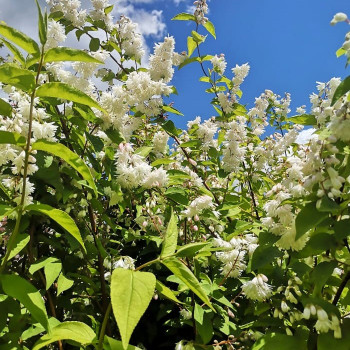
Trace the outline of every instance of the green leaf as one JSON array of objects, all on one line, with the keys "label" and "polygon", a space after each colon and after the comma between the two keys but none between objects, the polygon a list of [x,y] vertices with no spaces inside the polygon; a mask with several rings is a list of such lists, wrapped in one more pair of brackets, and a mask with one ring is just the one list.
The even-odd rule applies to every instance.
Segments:
[{"label": "green leaf", "polygon": [[338,240],[342,240],[348,238],[346,237],[350,236],[350,219],[344,219],[346,220],[341,220],[334,223],[334,229],[335,235]]},{"label": "green leaf", "polygon": [[251,264],[251,268],[252,270],[256,270],[269,264],[273,261],[278,257],[281,257],[283,254],[277,247],[260,245],[257,248],[254,252],[252,257]]},{"label": "green leaf", "polygon": [[46,290],[48,290],[57,278],[61,272],[62,268],[62,263],[59,261],[55,261],[45,265],[44,270],[46,281]]},{"label": "green leaf", "polygon": [[187,13],[181,13],[177,15],[172,18],[172,20],[178,20],[185,21],[187,20],[196,21],[196,17],[194,15]]},{"label": "green leaf", "polygon": [[177,250],[176,255],[176,256],[181,257],[190,257],[194,256],[197,252],[205,247],[210,247],[210,243],[208,242],[196,242],[194,243],[190,243],[186,245],[182,246]]},{"label": "green leaf", "polygon": [[348,51],[343,48],[339,48],[336,52],[336,57],[338,58],[345,54],[347,54],[345,53]]},{"label": "green leaf", "polygon": [[199,298],[215,312],[215,310],[210,302],[206,292],[202,288],[199,282],[190,269],[179,260],[175,258],[169,258],[161,262],[170,270],[170,271],[184,283],[186,284],[188,288],[192,290]]},{"label": "green leaf", "polygon": [[97,191],[96,187],[95,182],[88,167],[82,159],[68,148],[62,144],[58,143],[51,142],[44,140],[37,140],[32,146],[32,150],[40,150],[61,158],[66,162],[80,174],[84,180],[88,181],[87,182],[93,190],[97,197]]},{"label": "green leaf", "polygon": [[61,273],[58,278],[57,283],[57,296],[58,296],[65,291],[69,289],[73,286],[74,282],[74,281],[67,278]]},{"label": "green leaf", "polygon": [[15,210],[17,209],[15,208],[13,208],[8,205],[6,205],[0,204],[0,220],[1,220],[5,217],[6,217]]},{"label": "green leaf", "polygon": [[161,127],[168,133],[172,136],[179,136],[182,131],[181,129],[177,129],[175,125],[171,120],[167,120],[166,122],[161,124]]},{"label": "green leaf", "polygon": [[114,315],[116,319],[119,330],[121,336],[124,349],[127,349],[130,338],[137,324],[147,308],[153,296],[156,284],[156,277],[151,273],[118,268],[113,271],[111,281],[111,301]]},{"label": "green leaf", "polygon": [[22,66],[25,66],[25,59],[19,49],[14,45],[6,40],[2,38],[3,39],[0,39],[5,45],[12,53],[17,60],[17,61],[21,63]]},{"label": "green leaf", "polygon": [[349,76],[343,80],[339,85],[335,91],[333,96],[331,106],[332,106],[344,95],[349,91],[350,91],[350,76]]},{"label": "green leaf", "polygon": [[114,7],[114,5],[111,5],[105,8],[104,7],[104,12],[107,16],[111,11],[112,13],[112,11]]},{"label": "green leaf", "polygon": [[8,116],[11,117],[12,115],[12,106],[8,103],[2,99],[0,97],[0,115],[4,116]]},{"label": "green leaf", "polygon": [[[107,345],[105,341],[104,345],[104,349],[107,350],[124,350],[124,348],[121,341],[117,340],[114,339],[107,336],[105,336],[105,340],[107,340]],[[135,346],[129,345],[128,346],[126,349],[127,350],[141,350],[141,349]]]},{"label": "green leaf", "polygon": [[27,234],[19,234],[16,238],[15,245],[11,251],[9,256],[8,260],[10,260],[22,251],[26,246],[30,240],[30,236]]},{"label": "green leaf", "polygon": [[92,38],[90,42],[89,47],[90,51],[95,52],[99,50],[100,46],[100,40],[97,38]]},{"label": "green leaf", "polygon": [[350,325],[350,320],[345,318],[343,322],[342,329],[342,337],[343,338],[339,339],[334,338],[334,335],[332,331],[330,331],[327,333],[322,333],[318,335],[317,340],[317,350],[349,350],[350,338],[350,331],[349,333]]},{"label": "green leaf", "polygon": [[340,210],[340,206],[333,200],[331,199],[327,196],[323,196],[322,198],[317,201],[316,208],[321,212],[328,212],[335,213],[339,211]]},{"label": "green leaf", "polygon": [[69,340],[73,341],[82,345],[88,345],[92,343],[96,337],[96,335],[92,329],[87,325],[85,323],[72,321],[68,321],[60,324],[53,328],[52,327],[51,333],[43,336],[34,344],[32,350],[38,350],[45,347],[50,344],[59,340]]},{"label": "green leaf", "polygon": [[197,44],[195,40],[194,41],[193,37],[189,36],[187,39],[187,45],[188,53],[188,57],[190,57],[193,53],[196,48],[197,48]]},{"label": "green leaf", "polygon": [[28,281],[17,275],[1,275],[0,279],[4,293],[20,301],[23,305],[29,312],[34,319],[38,322],[49,332],[49,325],[48,316],[46,311],[44,302],[41,295],[37,289],[31,284]]},{"label": "green leaf", "polygon": [[334,270],[337,266],[337,262],[333,261],[327,262],[329,261],[324,261],[317,265],[312,272],[310,276],[310,281],[314,283],[315,283],[315,288],[314,293],[322,292],[321,291],[322,289],[329,278],[332,274]]},{"label": "green leaf", "polygon": [[202,35],[195,31],[192,31],[191,34],[194,41],[198,44],[199,44],[205,41],[206,37],[207,36]]},{"label": "green leaf", "polygon": [[47,258],[42,258],[34,263],[29,267],[29,273],[32,274],[43,268],[47,265],[54,262],[59,262],[59,260],[57,258],[53,257],[49,257]]},{"label": "green leaf", "polygon": [[86,52],[82,50],[75,49],[64,47],[54,47],[56,48],[52,48],[47,51],[44,57],[44,62],[48,63],[48,62],[71,61],[87,62],[92,63],[103,64],[103,62],[93,57]]},{"label": "green leaf", "polygon": [[60,99],[72,101],[81,104],[96,108],[104,112],[105,112],[103,108],[101,108],[97,102],[83,92],[67,84],[58,82],[54,82],[52,83],[47,83],[39,87],[36,91],[36,96],[41,97],[51,97],[55,98],[59,97]]},{"label": "green leaf", "polygon": [[31,204],[24,208],[25,210],[38,212],[45,215],[49,217],[62,227],[74,237],[81,245],[85,251],[86,251],[80,232],[77,226],[72,218],[65,212],[45,204]]},{"label": "green leaf", "polygon": [[24,137],[17,133],[5,131],[0,130],[0,144],[11,144],[16,145],[22,147],[26,145],[26,140]]},{"label": "green leaf", "polygon": [[183,205],[188,205],[189,201],[188,196],[186,190],[182,187],[170,187],[166,190],[165,195],[166,197],[171,199],[172,200]]},{"label": "green leaf", "polygon": [[216,34],[214,24],[208,20],[208,21],[203,24],[205,25],[203,25],[210,34],[216,39]]},{"label": "green leaf", "polygon": [[328,217],[328,213],[318,211],[314,202],[313,202],[306,204],[304,208],[301,209],[296,218],[295,224],[296,226],[296,239],[297,239],[303,236],[306,232],[315,227],[320,223],[326,218]]},{"label": "green leaf", "polygon": [[177,222],[177,217],[172,211],[171,216],[171,217],[168,224],[164,239],[160,256],[162,258],[172,255],[175,251],[177,246],[178,233]]},{"label": "green leaf", "polygon": [[163,105],[162,108],[164,111],[172,113],[177,115],[184,116],[181,112],[176,109],[175,108],[168,105]]},{"label": "green leaf", "polygon": [[38,0],[35,0],[38,10],[38,19],[39,37],[40,41],[42,45],[45,45],[47,41],[47,22],[46,24],[43,16],[42,13]]},{"label": "green leaf", "polygon": [[182,304],[183,303],[179,301],[175,295],[173,291],[166,286],[164,284],[157,280],[156,283],[156,289],[160,295],[176,303],[178,303]]},{"label": "green leaf", "polygon": [[295,124],[306,125],[317,125],[317,121],[315,116],[314,115],[302,114],[303,115],[299,115],[288,118],[287,121],[291,122]]},{"label": "green leaf", "polygon": [[153,148],[154,147],[147,146],[143,146],[138,148],[137,148],[134,153],[139,155],[145,158],[149,155]]},{"label": "green leaf", "polygon": [[19,68],[11,64],[7,63],[0,66],[0,82],[13,86],[19,89],[28,92],[32,92],[35,88],[35,78],[33,72],[25,69]]},{"label": "green leaf", "polygon": [[307,342],[305,338],[297,335],[293,336],[289,336],[284,334],[270,333],[265,335],[256,342],[254,344],[252,347],[252,350],[296,350],[294,349],[303,350],[307,350]]},{"label": "green leaf", "polygon": [[37,43],[32,39],[25,34],[7,25],[3,22],[1,23],[0,24],[0,34],[29,53],[31,54],[40,55],[40,49]]}]

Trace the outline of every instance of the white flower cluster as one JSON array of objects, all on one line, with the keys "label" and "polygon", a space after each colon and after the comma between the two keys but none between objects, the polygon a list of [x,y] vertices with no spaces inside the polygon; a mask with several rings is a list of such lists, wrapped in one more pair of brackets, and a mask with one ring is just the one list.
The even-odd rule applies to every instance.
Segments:
[{"label": "white flower cluster", "polygon": [[240,237],[234,237],[228,242],[220,238],[215,238],[213,242],[213,246],[224,248],[224,250],[216,253],[216,257],[223,265],[221,271],[223,276],[230,277],[236,277],[240,276],[247,266],[246,261],[246,256],[251,257],[253,253],[258,246],[258,241],[257,237],[252,234],[247,234]]},{"label": "white flower cluster", "polygon": [[211,59],[211,63],[212,63],[214,71],[222,75],[224,74],[227,64],[225,60],[225,58],[224,54],[219,55],[221,56],[216,55]]},{"label": "white flower cluster", "polygon": [[81,2],[78,0],[46,0],[46,1],[50,7],[50,12],[58,12],[58,11],[62,12],[64,16],[67,20],[71,21],[74,26],[79,27],[84,26],[87,16],[86,10],[81,10]]},{"label": "white flower cluster", "polygon": [[246,296],[249,299],[262,302],[269,298],[272,294],[272,288],[268,283],[267,285],[268,279],[264,274],[259,274],[250,281],[243,283],[242,287],[242,291]]},{"label": "white flower cluster", "polygon": [[103,21],[106,25],[107,29],[109,29],[109,30],[113,28],[113,18],[111,14],[111,13],[106,14],[104,10],[109,6],[110,6],[110,4],[108,0],[91,0],[91,1],[93,8],[94,9],[89,12],[89,16],[95,21]]},{"label": "white flower cluster", "polygon": [[315,329],[320,333],[326,333],[330,330],[334,330],[334,338],[340,339],[342,336],[339,319],[336,315],[332,314],[330,319],[327,313],[324,309],[318,306],[312,305],[314,304],[310,304],[305,306],[303,314],[304,318],[308,320],[312,316],[317,316],[317,321],[315,325]]},{"label": "white flower cluster", "polygon": [[204,16],[208,13],[208,9],[207,0],[197,0],[193,2],[195,7],[194,15],[196,18],[197,23],[201,24],[205,24],[208,20],[208,18]]},{"label": "white flower cluster", "polygon": [[52,19],[49,19],[48,24],[47,37],[47,41],[45,45],[45,49],[47,50],[51,48],[54,48],[58,46],[58,44],[63,43],[66,39],[65,30],[63,26],[58,22]]},{"label": "white flower cluster", "polygon": [[152,80],[157,81],[162,81],[166,83],[170,82],[173,76],[174,72],[173,65],[174,55],[175,41],[173,37],[166,37],[163,43],[156,44],[155,47],[154,54],[150,56],[149,66],[150,66],[149,70],[150,74]]},{"label": "white flower cluster", "polygon": [[215,206],[211,197],[207,195],[206,195],[198,197],[189,204],[187,209],[183,211],[183,215],[188,218],[192,218],[201,214],[203,210],[208,209],[213,209]]},{"label": "white flower cluster", "polygon": [[154,169],[147,163],[141,155],[135,154],[131,145],[127,143],[120,143],[118,151],[116,155],[117,161],[116,160],[117,181],[122,187],[130,189],[140,186],[147,188],[158,187],[163,187],[167,185],[168,179],[167,173],[162,167]]},{"label": "white flower cluster", "polygon": [[153,151],[157,154],[164,154],[166,153],[169,137],[169,136],[166,132],[162,131],[159,131],[155,133],[153,137]]},{"label": "white flower cluster", "polygon": [[[99,63],[78,62],[74,62],[71,67],[77,72],[85,79],[89,79],[93,74],[96,70],[99,65]],[[96,59],[104,63],[104,61],[109,57],[109,53],[103,50],[99,50],[95,52],[91,52],[90,55]]]},{"label": "white flower cluster", "polygon": [[116,26],[121,42],[121,49],[124,50],[125,54],[130,57],[134,57],[136,60],[140,61],[143,56],[145,52],[143,48],[143,43],[141,34],[139,32],[137,23],[132,22],[132,20],[122,15],[120,19],[117,23]]}]

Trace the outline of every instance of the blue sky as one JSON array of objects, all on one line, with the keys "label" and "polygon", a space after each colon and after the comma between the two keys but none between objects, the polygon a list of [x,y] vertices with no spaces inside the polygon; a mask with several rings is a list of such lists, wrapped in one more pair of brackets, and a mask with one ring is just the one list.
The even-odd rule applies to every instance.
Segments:
[{"label": "blue sky", "polygon": [[[216,54],[224,53],[228,63],[227,74],[231,78],[230,68],[238,64],[249,62],[252,70],[242,86],[243,96],[241,102],[251,107],[255,100],[265,89],[269,89],[281,95],[290,91],[292,98],[292,115],[298,106],[308,103],[308,95],[315,91],[316,81],[327,81],[334,76],[343,78],[349,75],[349,69],[345,69],[345,57],[337,59],[334,52],[343,44],[345,34],[350,28],[347,24],[341,23],[331,27],[330,21],[335,13],[344,12],[350,15],[350,0],[295,0],[291,1],[271,0],[211,0],[209,4],[210,12],[208,17],[215,25],[217,33],[217,41],[209,36],[202,47],[202,54]],[[154,44],[168,34],[176,38],[176,50],[180,52],[186,49],[186,38],[194,28],[194,23],[171,21],[172,17],[180,12],[185,12],[192,4],[194,0],[110,0],[117,10],[126,14],[139,23],[150,52]],[[176,72],[173,84],[177,87],[179,95],[171,98],[177,108],[184,113],[186,117],[172,117],[179,127],[184,127],[187,121],[199,115],[205,120],[216,113],[209,103],[211,96],[205,93],[206,84],[198,81],[201,74],[199,65],[192,64]],[[1,0],[0,19],[31,35],[36,35],[36,10],[34,0]],[[89,7],[89,0],[82,0],[83,7]],[[73,41],[69,41],[64,45],[73,45]],[[45,1],[40,0],[43,6]]]}]

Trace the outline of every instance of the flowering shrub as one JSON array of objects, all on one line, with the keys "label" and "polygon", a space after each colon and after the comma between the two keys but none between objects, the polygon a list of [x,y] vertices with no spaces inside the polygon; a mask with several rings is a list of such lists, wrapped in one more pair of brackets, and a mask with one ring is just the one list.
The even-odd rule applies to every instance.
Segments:
[{"label": "flowering shrub", "polygon": [[[289,116],[290,95],[281,97],[268,90],[256,98],[254,107],[250,109],[240,103],[242,83],[249,72],[249,64],[238,65],[228,72],[224,56],[199,54],[207,35],[216,36],[214,26],[206,17],[208,8],[205,0],[195,0],[195,14],[181,13],[174,20],[193,22],[193,29],[187,39],[188,51],[182,54],[176,53],[174,37],[167,37],[155,47],[146,68],[140,64],[145,53],[137,25],[123,15],[116,23],[111,14],[113,7],[105,0],[91,0],[92,10],[82,10],[78,0],[48,0],[50,15],[43,13],[38,5],[40,43],[4,23],[0,24],[1,43],[11,54],[1,57],[0,76],[2,95],[0,102],[0,229],[1,241],[0,294],[0,349],[79,348],[94,349],[301,349],[349,349],[350,339],[349,303],[350,167],[350,77],[341,82],[337,77],[317,85],[317,93],[311,95],[312,108],[309,114],[301,106],[296,116]],[[178,129],[169,117],[180,112],[162,99],[177,92],[171,82],[175,71],[189,64],[204,75],[200,77],[212,99],[215,116],[205,122],[199,117],[189,122],[187,130]],[[77,40],[86,35],[90,41],[89,49],[84,51],[62,46],[69,32],[75,33]],[[305,144],[297,141],[303,126],[312,126],[313,134]],[[350,58],[350,31],[337,54]],[[345,14],[338,13],[331,22],[349,22]]]}]

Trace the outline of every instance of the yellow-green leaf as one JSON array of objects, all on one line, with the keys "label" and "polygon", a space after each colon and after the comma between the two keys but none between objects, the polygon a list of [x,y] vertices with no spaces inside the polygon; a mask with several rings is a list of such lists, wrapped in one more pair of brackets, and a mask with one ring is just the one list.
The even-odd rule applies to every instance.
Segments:
[{"label": "yellow-green leaf", "polygon": [[45,215],[49,217],[57,223],[73,236],[81,245],[85,251],[86,251],[79,229],[72,218],[65,212],[45,204],[31,204],[24,208],[26,209],[24,210],[38,212]]},{"label": "yellow-green leaf", "polygon": [[124,349],[127,349],[130,338],[137,324],[147,308],[153,296],[156,284],[156,277],[151,273],[118,268],[113,271],[111,281],[111,301],[114,315],[116,319],[119,330],[121,336]]},{"label": "yellow-green leaf", "polygon": [[5,131],[0,130],[0,144],[11,144],[16,145],[21,147],[25,146],[26,142],[26,139],[18,133]]},{"label": "yellow-green leaf", "polygon": [[35,86],[35,80],[34,73],[30,71],[25,69],[19,68],[12,64],[7,63],[0,66],[0,82],[13,86],[24,91],[30,92],[34,90]]},{"label": "yellow-green leaf", "polygon": [[177,222],[177,218],[172,211],[171,217],[168,224],[163,243],[162,250],[160,256],[162,258],[172,255],[175,251],[177,246],[178,233]]},{"label": "yellow-green leaf", "polygon": [[67,84],[58,82],[54,82],[50,83],[47,83],[40,86],[36,91],[36,96],[41,97],[49,97],[58,98],[75,102],[81,104],[96,108],[100,110],[105,112],[103,108],[99,106],[99,104],[89,96],[83,92]]},{"label": "yellow-green leaf", "polygon": [[103,62],[93,57],[86,52],[82,50],[75,49],[64,47],[55,47],[57,48],[52,48],[47,51],[44,57],[44,62],[48,63],[49,62],[68,61],[72,61],[87,62],[92,63],[103,64]]},{"label": "yellow-green leaf", "polygon": [[93,190],[97,197],[97,191],[95,183],[90,171],[90,170],[82,159],[68,148],[62,144],[58,143],[51,142],[44,140],[38,140],[32,145],[32,149],[47,152],[53,155],[61,158],[65,161],[72,167],[79,172],[83,179],[87,181],[87,182]]},{"label": "yellow-green leaf", "polygon": [[204,23],[204,26],[209,33],[216,39],[216,34],[214,24],[210,21],[209,20]]},{"label": "yellow-green leaf", "polygon": [[178,303],[182,304],[183,303],[179,301],[175,295],[173,291],[166,286],[164,284],[157,280],[156,283],[156,289],[160,295],[176,303]]}]

